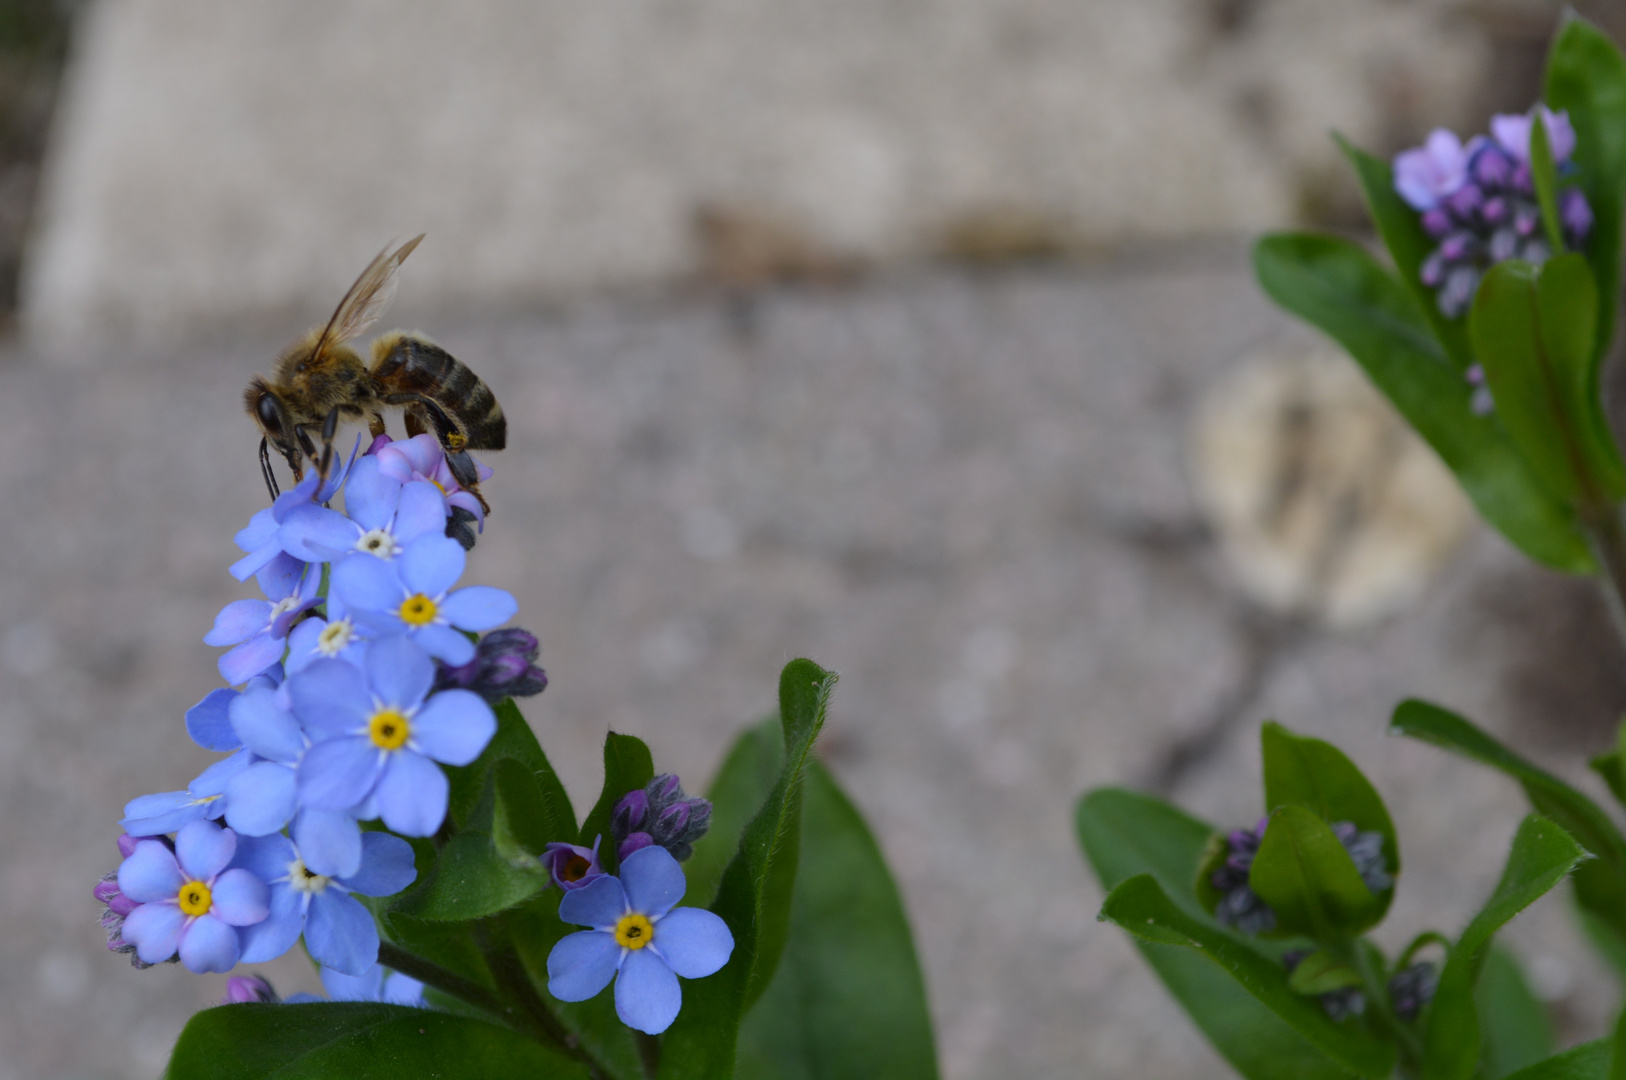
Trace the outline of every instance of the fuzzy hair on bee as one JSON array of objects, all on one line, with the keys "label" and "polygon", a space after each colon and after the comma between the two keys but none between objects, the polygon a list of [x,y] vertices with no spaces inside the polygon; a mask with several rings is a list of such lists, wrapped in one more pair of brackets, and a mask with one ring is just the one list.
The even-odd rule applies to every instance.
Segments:
[{"label": "fuzzy hair on bee", "polygon": [[[261,430],[260,462],[268,490],[274,499],[279,491],[270,458],[272,448],[282,455],[297,481],[309,460],[325,475],[331,466],[333,437],[342,420],[365,421],[374,437],[385,433],[384,410],[401,409],[408,436],[430,432],[439,440],[454,478],[487,508],[469,450],[502,450],[506,443],[506,418],[493,392],[471,369],[421,333],[388,331],[371,342],[369,365],[351,344],[376,322],[396,291],[398,267],[423,239],[421,234],[392,251],[386,246],[353,284],[326,324],[313,330],[281,353],[269,378],[255,376],[244,391],[244,406]],[[311,435],[320,432],[320,448]]]}]

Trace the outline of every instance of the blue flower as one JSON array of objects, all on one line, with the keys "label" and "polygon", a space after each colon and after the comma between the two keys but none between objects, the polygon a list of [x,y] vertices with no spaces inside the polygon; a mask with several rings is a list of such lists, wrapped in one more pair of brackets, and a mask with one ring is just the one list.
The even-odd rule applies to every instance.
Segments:
[{"label": "blue flower", "polygon": [[248,526],[238,532],[234,539],[237,546],[248,554],[229,569],[240,582],[253,576],[280,554],[286,553],[281,525],[295,511],[305,506],[327,503],[344,483],[360,445],[360,435],[344,466],[323,481],[315,471],[308,473],[294,488],[278,497],[271,506],[254,514]]},{"label": "blue flower", "polygon": [[1467,178],[1468,158],[1460,138],[1448,129],[1437,129],[1431,133],[1423,146],[1405,151],[1396,157],[1393,167],[1395,189],[1413,208],[1421,211],[1431,209],[1460,188]]},{"label": "blue flower", "polygon": [[293,710],[315,741],[296,767],[300,804],[316,809],[348,811],[365,803],[373,804],[389,829],[406,836],[432,836],[445,818],[449,782],[435,762],[466,766],[479,755],[497,729],[491,708],[471,691],[449,690],[430,695],[436,669],[430,658],[408,638],[397,636],[370,645],[361,669],[339,660],[319,660],[288,680]]},{"label": "blue flower", "polygon": [[351,895],[390,896],[409,886],[416,876],[413,852],[408,842],[387,833],[369,832],[362,837],[362,857],[356,874],[334,878],[311,870],[292,841],[280,835],[240,839],[232,866],[245,868],[270,886],[269,915],[262,921],[241,931],[243,963],[261,963],[282,955],[304,934],[307,952],[319,963],[351,975],[360,975],[376,962],[379,938],[371,913]]},{"label": "blue flower", "polygon": [[248,870],[230,867],[237,839],[233,832],[206,821],[195,821],[179,829],[173,850],[156,839],[140,840],[118,869],[119,892],[140,905],[126,915],[120,932],[124,940],[136,946],[137,956],[146,964],[157,964],[178,954],[181,962],[193,972],[225,972],[235,965],[241,952],[240,929],[263,921],[269,913],[267,884]]},{"label": "blue flower", "polygon": [[475,646],[458,630],[485,631],[501,625],[515,614],[518,605],[510,593],[488,586],[473,586],[449,592],[464,570],[466,554],[460,544],[443,536],[422,536],[405,547],[399,558],[388,561],[352,554],[332,566],[331,588],[358,620],[370,623],[380,635],[407,634],[431,655],[454,667],[469,663],[476,655]]},{"label": "blue flower", "polygon": [[375,964],[358,976],[347,975],[326,967],[319,976],[332,1001],[376,1002],[415,1007],[424,1007],[422,982]]},{"label": "blue flower", "polygon": [[617,1015],[629,1026],[649,1034],[660,1034],[674,1021],[681,1007],[681,991],[676,977],[699,978],[715,973],[729,960],[734,942],[726,923],[714,913],[696,908],[674,908],[687,887],[683,872],[677,861],[662,847],[647,847],[633,853],[621,866],[621,877],[606,875],[564,895],[558,912],[564,922],[590,926],[591,930],[570,934],[555,945],[548,958],[549,992],[562,1001],[581,1001],[593,997],[614,979]]},{"label": "blue flower", "polygon": [[353,551],[386,559],[394,557],[405,546],[422,535],[444,535],[448,510],[445,498],[434,484],[423,480],[405,483],[381,471],[378,458],[368,455],[353,467],[345,493],[345,515],[310,502],[293,510],[281,524],[279,536],[286,550],[297,556],[315,561],[331,561]]},{"label": "blue flower", "polygon": [[286,668],[291,673],[298,672],[317,660],[327,658],[341,659],[356,665],[361,663],[366,645],[371,636],[366,627],[357,624],[355,620],[343,611],[343,606],[336,597],[329,596],[327,603],[328,619],[312,615],[301,621],[290,633],[287,642]]},{"label": "blue flower", "polygon": [[[219,752],[232,752],[242,748],[242,742],[232,727],[229,715],[230,704],[243,692],[235,689],[225,688],[212,691],[184,714],[188,733],[201,748]],[[263,686],[274,689],[283,681],[282,665],[273,665],[248,681],[244,691]]]},{"label": "blue flower", "polygon": [[131,836],[155,836],[173,832],[190,822],[221,817],[227,810],[226,794],[230,781],[253,764],[256,757],[245,748],[209,766],[193,780],[186,790],[158,793],[137,797],[126,804],[120,826]]},{"label": "blue flower", "polygon": [[295,618],[320,602],[317,594],[321,577],[307,564],[284,553],[278,555],[258,571],[257,578],[268,599],[234,601],[221,610],[204,642],[214,646],[236,646],[219,658],[218,665],[222,677],[231,685],[240,685],[281,661],[287,636]]}]

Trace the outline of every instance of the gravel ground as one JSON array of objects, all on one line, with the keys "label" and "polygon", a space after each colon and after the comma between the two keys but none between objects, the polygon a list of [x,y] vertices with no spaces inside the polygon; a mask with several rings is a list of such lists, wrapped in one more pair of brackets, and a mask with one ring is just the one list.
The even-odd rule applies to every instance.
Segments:
[{"label": "gravel ground", "polygon": [[[1614,648],[1589,592],[1530,568],[1480,530],[1411,608],[1377,628],[1339,636],[1261,615],[1233,587],[1187,492],[1186,423],[1202,391],[1253,350],[1297,339],[1255,293],[1239,249],[1101,267],[921,272],[843,288],[600,299],[553,311],[472,317],[426,328],[492,383],[512,420],[511,444],[486,490],[496,510],[468,577],[515,591],[553,683],[526,711],[580,803],[598,788],[597,747],[607,726],[648,739],[660,764],[700,787],[734,732],[771,708],[779,665],[804,654],[842,673],[824,754],[879,833],[916,922],[947,1077],[1209,1078],[1225,1071],[1116,930],[1093,921],[1101,897],[1071,839],[1071,804],[1091,784],[1158,784],[1194,811],[1234,824],[1258,814],[1255,722],[1268,716],[1340,742],[1379,782],[1401,827],[1408,867],[1384,941],[1399,942],[1427,924],[1455,930],[1493,882],[1522,805],[1510,785],[1422,746],[1381,737],[1389,709],[1409,693],[1445,701],[1561,763],[1602,742],[1623,695]],[[181,711],[218,684],[213,651],[199,642],[218,607],[247,593],[228,576],[232,534],[265,499],[237,393],[283,342],[264,337],[113,356],[72,371],[13,357],[0,363],[0,606],[0,971],[0,1078],[154,1076],[185,1017],[221,994],[223,979],[166,968],[138,973],[103,951],[89,886],[115,862],[116,819],[128,797],[184,784],[209,758],[184,738]],[[1550,950],[1534,974],[1573,1039],[1600,1030],[1615,993],[1579,951],[1561,901],[1549,899],[1512,934],[1516,948]],[[268,969],[287,991],[313,981],[288,958]]]}]

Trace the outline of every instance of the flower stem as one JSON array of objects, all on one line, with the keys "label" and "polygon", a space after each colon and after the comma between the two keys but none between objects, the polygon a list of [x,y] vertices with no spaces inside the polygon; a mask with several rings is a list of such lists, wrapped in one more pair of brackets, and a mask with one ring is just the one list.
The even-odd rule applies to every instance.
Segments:
[{"label": "flower stem", "polygon": [[1357,941],[1344,953],[1359,974],[1368,1004],[1379,1024],[1394,1041],[1399,1051],[1399,1074],[1408,1077],[1420,1075],[1423,1057],[1423,1046],[1419,1033],[1396,1016],[1390,1004],[1386,987],[1380,973],[1373,970],[1367,950]]},{"label": "flower stem", "polygon": [[1607,501],[1602,501],[1582,517],[1599,569],[1599,582],[1611,617],[1611,621],[1622,644],[1626,648],[1626,532],[1623,528],[1618,510]]},{"label": "flower stem", "polygon": [[528,1035],[549,1042],[558,1042],[551,1035],[539,1032],[526,1013],[515,1005],[504,1001],[492,990],[406,951],[391,943],[380,941],[377,963],[415,979],[430,987],[463,1001]]},{"label": "flower stem", "polygon": [[532,1028],[545,1033],[545,1041],[562,1049],[585,1066],[596,1080],[605,1080],[613,1075],[582,1043],[578,1036],[567,1029],[540,995],[514,949],[502,936],[494,940],[487,927],[476,924],[474,928],[477,942],[501,993],[520,1008],[529,1019]]}]

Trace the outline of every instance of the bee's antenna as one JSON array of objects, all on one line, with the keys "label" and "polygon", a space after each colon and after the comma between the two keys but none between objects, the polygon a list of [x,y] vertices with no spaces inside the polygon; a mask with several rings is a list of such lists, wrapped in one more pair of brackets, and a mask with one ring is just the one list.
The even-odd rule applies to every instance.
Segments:
[{"label": "bee's antenna", "polygon": [[262,437],[259,449],[259,457],[264,481],[273,502],[279,497],[280,493],[269,457],[268,444],[267,438]]}]

